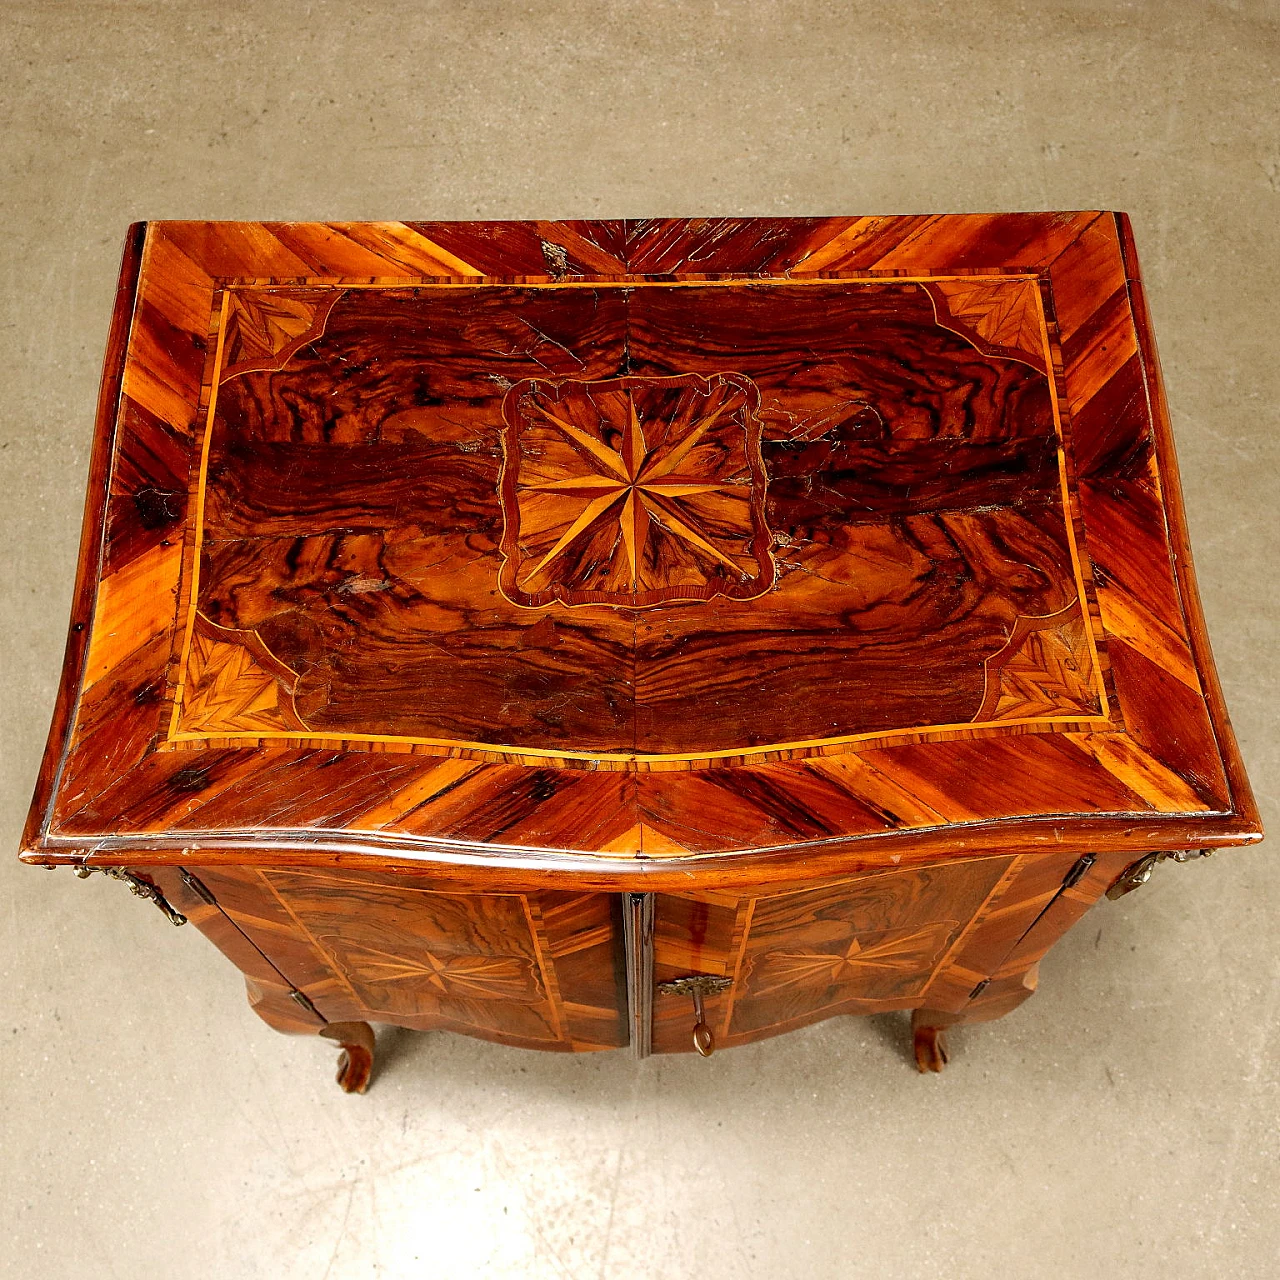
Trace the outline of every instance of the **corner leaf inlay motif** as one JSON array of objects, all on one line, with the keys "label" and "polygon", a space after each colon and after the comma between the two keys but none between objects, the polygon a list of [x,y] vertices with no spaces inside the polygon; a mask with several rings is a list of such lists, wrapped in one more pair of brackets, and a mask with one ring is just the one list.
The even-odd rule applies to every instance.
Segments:
[{"label": "corner leaf inlay motif", "polygon": [[1018,358],[1045,373],[1044,334],[1037,283],[1033,280],[1014,277],[1006,280],[989,278],[977,280],[953,279],[930,281],[925,287],[934,302],[939,322],[958,331],[982,350]]},{"label": "corner leaf inlay motif", "polygon": [[198,613],[185,668],[179,727],[186,732],[213,735],[298,730],[308,728],[295,709],[293,699],[298,676],[269,651],[255,632],[221,628]]},{"label": "corner leaf inlay motif", "polygon": [[230,291],[223,332],[223,354],[221,380],[252,370],[272,370],[281,368],[294,353],[322,332],[328,313],[342,291],[335,289],[311,292],[234,289]]},{"label": "corner leaf inlay motif", "polygon": [[986,683],[984,700],[974,722],[1065,715],[1097,716],[1101,712],[1086,622],[1076,601],[1066,608],[1047,617],[1021,617],[1005,647],[986,661]]}]

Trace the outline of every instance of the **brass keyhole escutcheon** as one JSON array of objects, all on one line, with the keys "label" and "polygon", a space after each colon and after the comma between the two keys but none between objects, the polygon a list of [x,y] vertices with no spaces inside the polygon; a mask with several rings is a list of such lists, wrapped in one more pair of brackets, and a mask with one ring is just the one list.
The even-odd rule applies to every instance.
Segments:
[{"label": "brass keyhole escutcheon", "polygon": [[710,1057],[715,1048],[715,1039],[713,1031],[706,1021],[704,1002],[704,996],[720,994],[732,986],[732,979],[722,976],[701,974],[687,976],[658,984],[656,990],[661,995],[688,995],[693,999],[695,1020],[693,1031],[693,1046],[702,1057]]}]

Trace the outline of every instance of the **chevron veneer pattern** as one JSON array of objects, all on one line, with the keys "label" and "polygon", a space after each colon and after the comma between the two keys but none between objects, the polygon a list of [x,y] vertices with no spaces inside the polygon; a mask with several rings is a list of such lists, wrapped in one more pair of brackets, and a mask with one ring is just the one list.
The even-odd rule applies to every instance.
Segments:
[{"label": "chevron veneer pattern", "polygon": [[[66,760],[41,812],[42,841],[254,826],[270,781],[269,826],[353,838],[576,851],[616,868],[648,852],[661,860],[1071,813],[1114,823],[1237,813],[1232,758],[1169,506],[1172,464],[1126,224],[1111,214],[513,224],[154,224],[139,233],[123,299],[118,395],[104,410],[100,503],[64,706]],[[734,461],[724,423],[747,421],[734,406],[661,474],[695,419],[710,376],[748,399],[756,433]],[[578,435],[547,418],[555,399]]]},{"label": "chevron veneer pattern", "polygon": [[373,1064],[371,1019],[551,1050],[708,1051],[844,1014],[914,1009],[916,1063],[939,1069],[946,1026],[1003,1015],[1031,994],[1040,957],[1108,889],[1136,884],[1152,853],[1255,842],[1261,830],[1218,688],[1195,591],[1166,410],[1127,219],[1089,213],[500,223],[153,223],[130,232],[109,342],[67,660],[23,849],[27,861],[128,869],[135,890],[194,922],[245,974],[251,1005],[270,1025],[339,1042],[342,1087],[363,1091]]}]

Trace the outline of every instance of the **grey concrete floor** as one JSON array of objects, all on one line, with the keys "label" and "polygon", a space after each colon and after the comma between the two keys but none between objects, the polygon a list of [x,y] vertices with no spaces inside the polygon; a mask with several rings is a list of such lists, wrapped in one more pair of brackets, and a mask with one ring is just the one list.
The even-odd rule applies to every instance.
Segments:
[{"label": "grey concrete floor", "polygon": [[[124,226],[140,217],[463,218],[725,213],[854,213],[1104,207],[1132,213],[1165,364],[1209,626],[1263,813],[1276,826],[1277,481],[1280,477],[1276,298],[1280,292],[1280,17],[1274,3],[968,0],[964,3],[283,3],[9,0],[0,7],[1,533],[0,845],[15,850],[45,734],[65,632],[98,370]],[[1161,871],[1140,894],[1097,908],[1044,964],[1040,995],[1006,1021],[957,1034],[954,1064],[938,1079],[911,1072],[898,1019],[839,1020],[706,1062],[527,1054],[442,1035],[386,1034],[383,1073],[365,1099],[336,1091],[328,1046],[274,1035],[248,1011],[237,976],[192,929],[178,933],[119,886],[0,863],[4,910],[0,933],[0,1273],[25,1277],[806,1277],[1269,1277],[1280,1274],[1280,1103],[1276,1057],[1279,876],[1269,846]]]}]

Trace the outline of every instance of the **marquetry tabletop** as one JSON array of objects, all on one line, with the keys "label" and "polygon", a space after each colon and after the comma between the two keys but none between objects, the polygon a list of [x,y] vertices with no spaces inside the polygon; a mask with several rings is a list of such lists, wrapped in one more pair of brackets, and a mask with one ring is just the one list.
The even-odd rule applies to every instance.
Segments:
[{"label": "marquetry tabletop", "polygon": [[1257,818],[1217,685],[1192,576],[1168,420],[1128,220],[1092,213],[525,223],[150,223],[130,233],[107,358],[68,660],[25,849],[37,861],[209,857],[487,864],[609,881],[720,878],[784,863],[831,867],[1072,839],[1119,851],[1241,843],[1257,837]]}]

